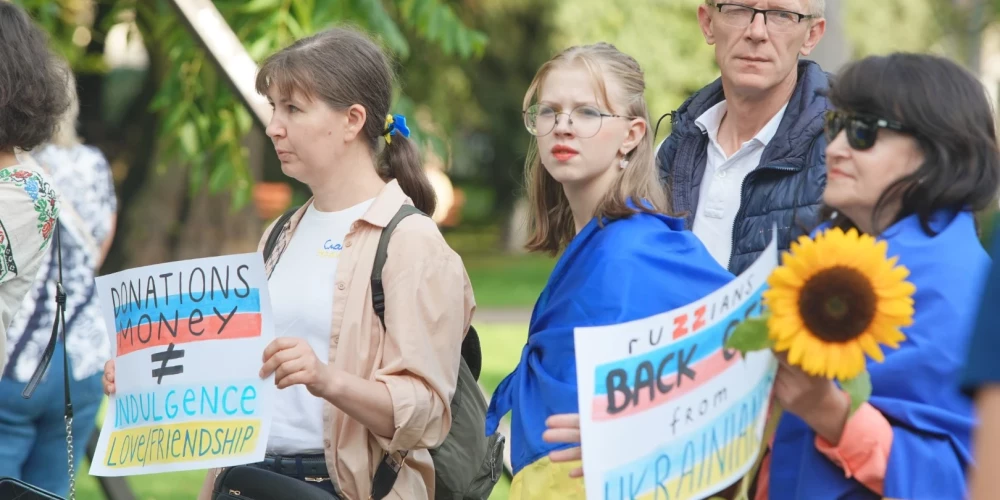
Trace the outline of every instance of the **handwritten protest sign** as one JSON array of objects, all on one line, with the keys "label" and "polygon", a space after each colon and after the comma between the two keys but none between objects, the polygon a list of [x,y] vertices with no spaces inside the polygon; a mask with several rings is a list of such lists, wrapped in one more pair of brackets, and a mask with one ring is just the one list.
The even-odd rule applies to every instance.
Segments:
[{"label": "handwritten protest sign", "polygon": [[262,353],[274,336],[264,264],[259,253],[252,253],[162,264],[128,270],[96,279],[101,306],[112,339],[116,368],[116,393],[109,400],[90,474],[97,476],[120,476],[236,465],[262,461],[269,432],[273,394],[273,378],[259,379]]},{"label": "handwritten protest sign", "polygon": [[610,326],[575,329],[575,341],[585,483],[588,499],[642,499],[671,500],[700,499],[727,487],[745,474],[757,457],[778,362],[769,351],[749,353],[746,359],[722,346],[740,320],[761,313],[761,295],[767,278],[778,263],[776,243],[772,242],[759,259],[733,282],[695,303],[645,319]]}]

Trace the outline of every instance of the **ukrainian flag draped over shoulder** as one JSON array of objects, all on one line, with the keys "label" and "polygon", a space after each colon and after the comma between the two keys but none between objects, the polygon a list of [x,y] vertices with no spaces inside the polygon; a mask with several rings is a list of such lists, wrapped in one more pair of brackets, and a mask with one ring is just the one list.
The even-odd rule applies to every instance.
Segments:
[{"label": "ukrainian flag draped over shoulder", "polygon": [[873,390],[869,403],[883,414],[892,426],[893,437],[882,494],[876,494],[851,477],[816,449],[814,432],[801,419],[784,412],[772,444],[769,491],[770,500],[826,499],[958,499],[966,497],[966,471],[972,462],[970,444],[974,418],[971,400],[960,392],[959,385],[969,339],[983,283],[990,266],[990,259],[978,241],[972,213],[964,212],[954,215],[942,212],[934,215],[931,225],[939,234],[932,237],[924,233],[916,216],[911,216],[890,227],[879,239],[887,241],[889,257],[899,256],[898,262],[910,271],[909,281],[915,285],[913,326],[902,329],[907,338],[897,350],[887,349],[883,363],[868,361]]},{"label": "ukrainian flag draped over shoulder", "polygon": [[569,465],[549,463],[547,455],[552,451],[573,446],[544,443],[542,439],[546,419],[551,415],[578,412],[574,342],[574,328],[622,323],[666,312],[704,297],[732,280],[733,276],[715,261],[693,233],[683,230],[684,220],[656,214],[640,213],[599,226],[595,217],[572,241],[559,260],[535,306],[529,328],[529,335],[518,366],[499,386],[493,396],[487,417],[487,433],[494,433],[500,420],[508,411],[512,412],[510,447],[515,476],[510,498],[583,498],[583,481],[568,478]]}]

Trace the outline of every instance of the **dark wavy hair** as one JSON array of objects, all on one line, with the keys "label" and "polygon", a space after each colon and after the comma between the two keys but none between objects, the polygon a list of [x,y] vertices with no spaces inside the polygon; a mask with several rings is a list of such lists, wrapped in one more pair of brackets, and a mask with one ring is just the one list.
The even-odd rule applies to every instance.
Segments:
[{"label": "dark wavy hair", "polygon": [[[920,54],[897,53],[884,56],[871,56],[848,65],[832,80],[828,96],[831,103],[837,109],[870,114],[900,122],[911,130],[924,155],[924,161],[915,172],[896,181],[883,191],[872,218],[876,221],[893,202],[900,201],[899,212],[892,218],[893,223],[914,214],[918,215],[923,231],[929,235],[936,234],[929,224],[932,214],[940,210],[982,210],[994,204],[1000,187],[1000,155],[992,107],[985,88],[975,76],[954,62],[942,57]],[[846,229],[854,227],[854,223],[830,207],[824,207],[820,220],[833,219],[833,225]]]},{"label": "dark wavy hair", "polygon": [[66,90],[69,76],[65,66],[61,65],[49,49],[47,37],[21,8],[9,2],[0,1],[0,151],[18,148],[27,151],[49,140],[56,130],[61,116],[70,103]]}]

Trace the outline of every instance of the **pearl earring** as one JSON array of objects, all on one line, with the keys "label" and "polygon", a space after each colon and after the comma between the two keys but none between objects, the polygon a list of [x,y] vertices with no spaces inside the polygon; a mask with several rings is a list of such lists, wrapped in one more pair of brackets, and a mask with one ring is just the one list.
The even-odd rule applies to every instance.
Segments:
[{"label": "pearl earring", "polygon": [[623,169],[627,168],[629,162],[627,159],[623,158],[620,161],[620,168]]}]

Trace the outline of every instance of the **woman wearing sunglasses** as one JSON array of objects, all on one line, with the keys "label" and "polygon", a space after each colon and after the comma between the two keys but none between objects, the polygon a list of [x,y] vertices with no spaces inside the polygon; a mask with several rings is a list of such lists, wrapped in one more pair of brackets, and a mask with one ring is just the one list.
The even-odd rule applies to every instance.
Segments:
[{"label": "woman wearing sunglasses", "polygon": [[889,255],[910,271],[908,280],[915,285],[913,326],[902,329],[907,338],[898,349],[888,349],[883,363],[868,363],[873,389],[870,400],[849,416],[849,397],[831,381],[809,375],[782,362],[773,392],[784,411],[757,482],[756,499],[871,498],[965,498],[965,472],[971,462],[970,435],[974,422],[971,401],[958,390],[968,338],[990,259],[979,242],[973,211],[993,205],[1000,181],[1000,158],[991,107],[982,85],[971,74],[946,59],[926,55],[896,54],[864,59],[846,67],[831,86],[829,98],[836,110],[828,114],[826,123],[828,179],[824,194],[826,222],[822,227],[853,228],[887,243]]}]

